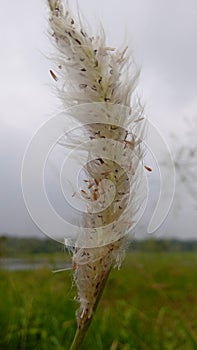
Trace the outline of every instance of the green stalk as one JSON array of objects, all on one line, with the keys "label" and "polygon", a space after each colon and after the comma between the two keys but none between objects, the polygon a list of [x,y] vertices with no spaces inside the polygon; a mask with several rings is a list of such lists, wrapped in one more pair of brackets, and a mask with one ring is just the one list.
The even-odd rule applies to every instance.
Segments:
[{"label": "green stalk", "polygon": [[89,327],[92,321],[94,312],[95,312],[102,295],[107,281],[111,270],[111,268],[110,268],[101,286],[100,291],[98,295],[97,299],[94,306],[93,313],[91,317],[92,318],[87,319],[83,326],[84,327],[79,328],[78,326],[70,349],[71,350],[79,350],[87,333]]}]

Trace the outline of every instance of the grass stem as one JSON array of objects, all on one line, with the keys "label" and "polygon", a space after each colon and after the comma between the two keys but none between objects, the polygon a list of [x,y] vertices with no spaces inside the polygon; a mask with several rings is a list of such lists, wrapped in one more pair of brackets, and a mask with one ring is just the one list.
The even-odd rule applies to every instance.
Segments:
[{"label": "grass stem", "polygon": [[105,279],[104,279],[102,284],[96,301],[94,306],[93,313],[90,319],[89,317],[80,329],[78,326],[70,349],[71,350],[79,350],[87,333],[89,327],[93,318],[93,315],[96,310],[97,307],[102,295],[107,281],[111,270],[111,268],[110,268],[106,275]]}]

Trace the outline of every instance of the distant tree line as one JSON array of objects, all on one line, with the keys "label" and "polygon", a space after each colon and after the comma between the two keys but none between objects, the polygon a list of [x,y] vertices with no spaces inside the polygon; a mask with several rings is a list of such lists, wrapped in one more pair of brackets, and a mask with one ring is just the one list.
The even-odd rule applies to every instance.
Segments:
[{"label": "distant tree line", "polygon": [[63,245],[51,239],[26,238],[11,237],[3,235],[5,236],[0,236],[0,255],[1,257],[5,256],[12,257],[31,254],[34,255],[34,254],[55,253],[62,252],[64,249]]},{"label": "distant tree line", "polygon": [[[12,237],[2,235],[0,238],[0,257],[6,256],[11,257],[26,255],[31,254],[42,254],[59,253],[63,252],[64,248],[62,244],[50,239],[24,238]],[[158,239],[150,238],[152,239],[139,240],[135,240],[131,242],[129,248],[131,251],[152,252],[173,252],[184,251],[197,252],[197,240],[189,240],[167,239]]]},{"label": "distant tree line", "polygon": [[197,252],[197,240],[189,240],[169,239],[159,239],[149,238],[151,239],[137,240],[136,240],[130,244],[130,249],[136,251],[134,250],[145,252],[173,252],[184,251]]}]

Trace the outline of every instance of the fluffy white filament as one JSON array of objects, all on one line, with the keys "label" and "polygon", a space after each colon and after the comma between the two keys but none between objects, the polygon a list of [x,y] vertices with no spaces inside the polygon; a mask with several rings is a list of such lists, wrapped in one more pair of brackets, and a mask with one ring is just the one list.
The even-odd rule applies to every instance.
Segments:
[{"label": "fluffy white filament", "polygon": [[121,257],[124,252],[125,240],[125,234],[134,222],[139,198],[139,186],[141,179],[141,162],[143,155],[141,141],[144,127],[143,116],[143,110],[138,99],[134,102],[131,98],[134,91],[139,73],[133,61],[127,52],[127,48],[120,50],[108,47],[105,42],[105,35],[102,29],[98,36],[90,36],[79,18],[76,20],[72,15],[68,5],[64,8],[61,1],[49,1],[51,13],[50,18],[51,33],[58,51],[56,59],[58,73],[50,72],[53,78],[60,81],[58,92],[60,98],[65,108],[76,106],[73,110],[72,116],[83,124],[81,133],[77,135],[70,135],[66,141],[72,149],[78,146],[88,154],[88,161],[84,169],[86,176],[84,180],[86,186],[82,191],[83,198],[88,199],[87,206],[88,213],[84,214],[83,225],[86,229],[82,228],[73,253],[73,268],[75,272],[75,280],[78,290],[78,296],[80,307],[77,318],[80,329],[92,315],[103,284],[113,265],[120,265]]}]

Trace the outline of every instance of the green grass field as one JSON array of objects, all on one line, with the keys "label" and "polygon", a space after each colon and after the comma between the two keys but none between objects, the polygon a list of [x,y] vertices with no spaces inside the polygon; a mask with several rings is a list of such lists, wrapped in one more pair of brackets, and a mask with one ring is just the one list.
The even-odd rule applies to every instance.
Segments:
[{"label": "green grass field", "polygon": [[[197,348],[197,253],[129,253],[120,271],[113,270],[107,284],[101,301],[83,346],[83,350],[163,350],[193,350]],[[9,272],[0,270],[0,350],[59,350],[68,349],[75,332],[75,311],[78,306],[73,300],[76,292],[72,285],[71,272],[64,272],[57,274],[53,274],[45,268],[33,271],[21,271]]]}]

